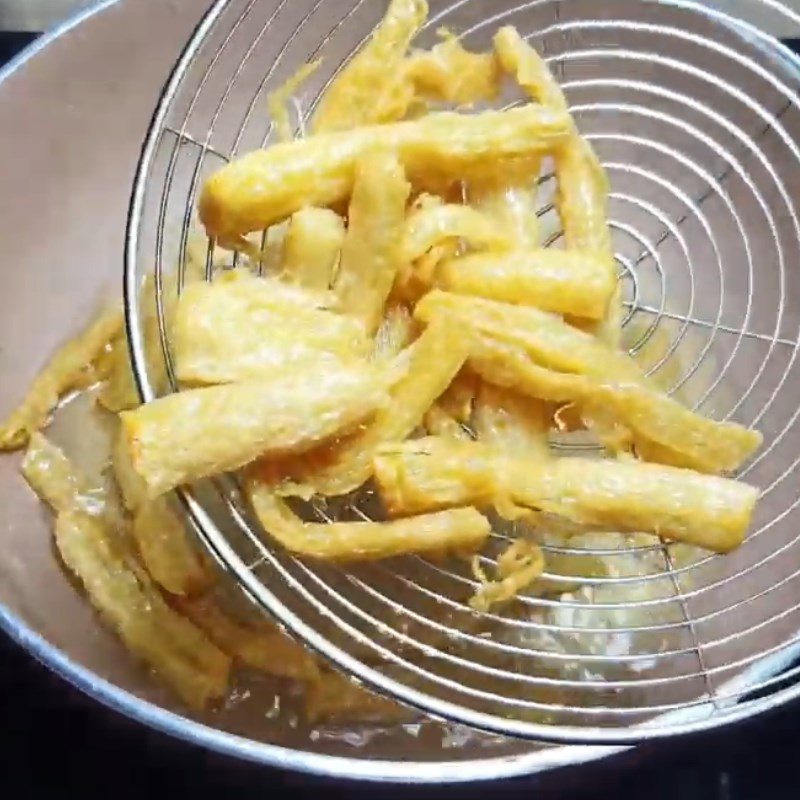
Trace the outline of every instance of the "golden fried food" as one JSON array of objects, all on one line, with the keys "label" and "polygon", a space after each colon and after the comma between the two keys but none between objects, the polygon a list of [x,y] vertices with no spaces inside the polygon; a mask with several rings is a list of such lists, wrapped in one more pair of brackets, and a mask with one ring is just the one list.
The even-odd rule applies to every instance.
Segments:
[{"label": "golden fried food", "polygon": [[472,553],[483,545],[491,530],[488,520],[473,508],[460,508],[388,522],[361,522],[307,523],[295,515],[284,501],[275,495],[271,486],[253,477],[247,484],[248,497],[263,528],[286,549],[297,554],[320,559],[352,562],[384,559],[411,553]]},{"label": "golden fried food", "polygon": [[91,602],[120,637],[130,651],[140,658],[190,706],[200,709],[227,692],[230,661],[194,626],[167,606],[156,587],[137,561],[125,532],[117,527],[125,525],[110,508],[107,488],[75,467],[61,450],[40,434],[33,434],[23,462],[23,474],[33,489],[56,513],[56,545],[65,564],[84,586]]},{"label": "golden fried food", "polygon": [[432,291],[418,303],[415,309],[415,317],[422,322],[429,322],[435,318],[446,318],[468,330],[519,346],[538,363],[549,368],[624,382],[645,383],[646,379],[638,365],[626,354],[608,347],[594,337],[568,324],[560,317],[533,307],[518,305],[477,297],[442,291]]},{"label": "golden fried food", "polygon": [[499,230],[519,249],[538,248],[541,244],[541,235],[538,217],[537,182],[541,164],[536,158],[532,163],[520,163],[514,172],[509,171],[499,175],[492,175],[483,179],[471,181],[468,187],[468,199],[472,206],[491,219]]},{"label": "golden fried food", "polygon": [[543,575],[545,564],[544,554],[536,543],[520,539],[511,544],[498,558],[495,579],[489,580],[480,565],[479,556],[473,559],[473,571],[482,584],[470,600],[470,606],[476,611],[487,612],[495,605],[501,604],[513,599],[536,582]]},{"label": "golden fried food", "polygon": [[473,249],[508,250],[512,244],[510,237],[491,220],[480,212],[467,206],[456,204],[426,203],[407,216],[403,235],[402,256],[404,262],[412,262],[420,258],[433,249],[451,240],[458,239],[465,241]]},{"label": "golden fried food", "polygon": [[255,625],[246,625],[232,618],[211,595],[196,598],[179,598],[174,602],[182,614],[192,621],[224,652],[243,666],[279,677],[307,681],[317,681],[320,677],[316,659],[306,650],[266,622]]},{"label": "golden fried food", "polygon": [[17,407],[0,427],[0,451],[18,449],[26,444],[33,433],[45,427],[51,414],[63,396],[73,391],[91,386],[104,376],[95,368],[98,360],[108,346],[121,332],[123,325],[123,315],[120,309],[115,308],[103,312],[83,333],[60,348],[34,380],[21,404]]},{"label": "golden fried food", "polygon": [[313,119],[312,130],[314,134],[351,130],[360,126],[392,120],[393,95],[405,96],[406,86],[401,74],[404,59],[411,41],[427,17],[428,9],[426,0],[391,0],[384,18],[367,43],[350,61],[326,92]]},{"label": "golden fried food", "polygon": [[361,159],[357,165],[353,192],[348,212],[348,229],[342,249],[340,268],[335,283],[335,289],[341,309],[357,318],[371,335],[379,328],[384,312],[384,308],[401,264],[401,246],[406,204],[411,190],[395,154],[390,151],[377,150]]},{"label": "golden fried food", "polygon": [[32,433],[21,467],[22,474],[35,493],[56,512],[69,511],[78,511],[97,516],[105,514],[108,508],[108,498],[106,488],[100,480],[93,480],[75,468],[60,448],[55,445],[40,433]]},{"label": "golden fried food", "polygon": [[543,249],[539,250],[519,250],[503,253],[481,253],[449,259],[440,265],[437,271],[437,283],[441,288],[455,293],[473,295],[516,304],[535,306],[543,310],[595,320],[604,319],[617,285],[615,276],[611,275],[604,260],[589,253]]},{"label": "golden fried food", "polygon": [[[609,184],[606,174],[589,142],[575,134],[556,151],[556,173],[558,181],[556,204],[561,220],[568,249],[582,251],[605,266],[607,284],[614,286],[614,297],[597,329],[598,333],[608,344],[618,347],[621,334],[622,308],[607,213]],[[519,34],[513,27],[507,26],[497,32],[494,39],[495,52],[504,70],[512,75],[528,96],[557,111],[567,111],[568,105],[563,92],[542,58]],[[576,309],[572,315],[582,316]]]},{"label": "golden fried food", "polygon": [[423,322],[446,316],[471,331],[470,365],[486,380],[548,402],[574,403],[586,409],[587,414],[596,409],[630,429],[635,439],[655,443],[684,455],[686,462],[706,472],[725,472],[738,468],[761,444],[761,436],[734,423],[710,421],[685,408],[650,384],[637,365],[627,354],[608,348],[594,337],[566,324],[563,320],[535,309],[441,292],[431,292],[415,309],[415,316]]},{"label": "golden fried food", "polygon": [[393,304],[388,307],[381,326],[376,334],[371,356],[374,361],[383,362],[395,359],[406,348],[410,345],[414,337],[416,323],[415,323],[407,306],[400,304]]},{"label": "golden fried food", "polygon": [[[646,459],[710,473],[721,473],[735,471],[761,446],[762,438],[760,434],[735,423],[710,420],[689,410],[670,397],[648,387],[625,382],[607,383],[603,379],[553,371],[539,366],[519,346],[499,342],[486,337],[477,337],[474,341],[469,364],[487,380],[545,401],[572,404],[595,431],[597,420],[611,420],[618,436],[621,428],[627,444],[646,455]],[[611,441],[609,450],[620,450],[619,441]]]},{"label": "golden fried food", "polygon": [[397,358],[404,362],[409,357],[407,374],[391,388],[389,403],[377,412],[374,421],[360,433],[328,448],[321,455],[319,467],[313,458],[282,465],[290,480],[278,489],[286,495],[309,496],[315,494],[330,496],[343,495],[363,485],[372,475],[372,458],[377,447],[386,442],[401,441],[408,437],[423,421],[425,413],[450,384],[466,359],[468,344],[458,330],[450,326],[432,324],[409,349],[410,353],[402,353]]},{"label": "golden fried food", "polygon": [[[556,204],[561,220],[567,248],[593,253],[605,262],[611,280],[618,281],[617,272],[608,219],[608,199],[609,185],[607,176],[592,147],[585,139],[575,136],[556,152],[556,174],[558,185]],[[598,336],[610,346],[618,347],[621,340],[622,306],[619,283],[610,304],[606,318],[597,329]]]},{"label": "golden fried food", "polygon": [[549,433],[553,425],[553,416],[551,407],[540,401],[485,382],[480,386],[475,402],[472,417],[472,424],[477,440],[506,454],[543,459],[550,455]]},{"label": "golden fried food", "polygon": [[375,473],[384,502],[393,514],[419,513],[449,507],[496,504],[494,498],[558,516],[595,529],[652,533],[666,540],[686,542],[717,552],[727,552],[739,546],[746,534],[759,493],[755,488],[739,482],[682,469],[633,461],[568,458],[537,459],[509,457],[479,443],[456,443],[448,440],[424,439],[383,448],[375,460]]},{"label": "golden fried food", "polygon": [[328,290],[332,285],[345,237],[345,226],[342,217],[331,209],[308,207],[300,210],[292,215],[283,242],[283,249],[280,273],[282,279],[314,291],[322,292]]},{"label": "golden fried food", "polygon": [[81,512],[69,511],[58,514],[55,532],[58,550],[65,564],[82,583],[91,602],[132,653],[140,658],[191,707],[199,709],[226,695],[231,662],[229,658],[210,641],[201,630],[169,607],[141,569],[137,567],[101,520]]},{"label": "golden fried food", "polygon": [[179,596],[195,596],[207,590],[213,582],[213,577],[208,566],[199,553],[197,547],[191,540],[184,521],[171,506],[168,498],[161,497],[141,504],[133,517],[132,534],[143,564],[154,581],[171,594]]},{"label": "golden fried food", "polygon": [[517,158],[552,150],[572,134],[573,124],[568,114],[532,104],[506,111],[488,111],[472,115],[443,112],[429,115],[419,120],[361,128],[352,131],[315,136],[304,140],[281,144],[246,155],[215,172],[205,183],[199,205],[200,218],[210,236],[227,245],[240,245],[244,234],[262,230],[307,206],[331,206],[347,198],[352,192],[357,162],[377,146],[395,151],[410,180],[417,183],[455,181],[468,175],[471,167],[481,165],[485,170],[487,162]]},{"label": "golden fried food", "polygon": [[351,362],[366,357],[370,352],[371,344],[362,325],[351,317],[328,310],[336,302],[331,295],[311,293],[271,278],[256,277],[243,270],[235,270],[221,276],[212,283],[198,283],[186,287],[178,302],[172,332],[172,345],[176,376],[183,385],[196,386],[267,378],[293,368],[313,370],[317,368],[335,369],[342,362]]},{"label": "golden fried food", "polygon": [[446,30],[439,30],[442,40],[429,51],[415,51],[407,58],[404,65],[404,77],[411,85],[407,107],[403,109],[405,115],[415,100],[444,102],[459,107],[469,106],[477,102],[494,100],[498,96],[500,85],[500,67],[493,53],[475,53],[464,48],[457,36]]},{"label": "golden fried food", "polygon": [[475,53],[464,48],[456,35],[446,30],[438,31],[442,40],[428,51],[417,50],[407,55],[411,41],[427,17],[427,6],[424,0],[393,0],[384,19],[368,42],[342,71],[323,98],[312,125],[314,134],[353,129],[368,124],[393,122],[411,116],[425,113],[429,102],[447,103],[459,107],[495,99],[500,89],[500,67],[494,53]]},{"label": "golden fried food", "polygon": [[505,26],[496,32],[493,42],[498,61],[506,73],[510,74],[530,98],[552,108],[563,111],[567,111],[567,102],[561,89],[542,57],[523,39],[513,26]]},{"label": "golden fried food", "polygon": [[178,486],[239,468],[261,457],[301,453],[334,436],[346,434],[375,414],[387,401],[381,373],[373,367],[354,367],[316,371],[309,375],[302,372],[233,384],[185,391],[163,397],[133,411],[122,412],[121,418],[125,444],[135,473],[144,480],[149,498],[155,498]]}]

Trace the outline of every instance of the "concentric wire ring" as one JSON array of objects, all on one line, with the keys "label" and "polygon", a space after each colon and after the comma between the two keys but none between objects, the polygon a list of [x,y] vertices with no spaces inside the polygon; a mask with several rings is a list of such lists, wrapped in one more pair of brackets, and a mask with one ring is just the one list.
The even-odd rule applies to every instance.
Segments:
[{"label": "concentric wire ring", "polygon": [[[419,41],[428,46],[441,25],[463,33],[467,45],[485,49],[498,26],[512,23],[544,54],[562,82],[580,130],[592,141],[612,180],[611,226],[628,302],[627,345],[646,370],[677,398],[711,417],[757,426],[765,433],[765,448],[741,474],[764,490],[754,529],[740,552],[722,559],[635,537],[595,537],[577,546],[549,545],[549,579],[559,592],[522,598],[515,610],[476,615],[464,603],[476,586],[467,564],[408,558],[351,570],[299,561],[271,546],[228,480],[183,495],[203,542],[249,595],[295,635],[371,686],[438,716],[501,733],[553,741],[621,743],[718,726],[782,703],[800,690],[779,685],[776,672],[799,646],[800,588],[797,479],[800,472],[797,387],[800,322],[800,225],[793,177],[800,162],[799,64],[785,48],[755,27],[757,22],[800,24],[800,18],[771,0],[751,0],[738,20],[695,2],[635,0],[590,0],[533,0],[529,2],[438,1]],[[153,269],[164,359],[170,360],[163,310],[170,271],[178,264],[180,290],[196,199],[204,178],[228,159],[272,141],[265,96],[307,59],[324,58],[300,103],[299,129],[341,65],[377,22],[383,4],[329,0],[230,0],[215,4],[189,44],[163,96],[144,149],[131,207],[125,279],[127,317],[135,372],[145,401],[155,396],[152,361],[141,323],[142,279]],[[498,528],[484,557],[490,564],[510,532]],[[554,218],[542,181],[543,221]],[[358,513],[358,498],[340,510]]]}]

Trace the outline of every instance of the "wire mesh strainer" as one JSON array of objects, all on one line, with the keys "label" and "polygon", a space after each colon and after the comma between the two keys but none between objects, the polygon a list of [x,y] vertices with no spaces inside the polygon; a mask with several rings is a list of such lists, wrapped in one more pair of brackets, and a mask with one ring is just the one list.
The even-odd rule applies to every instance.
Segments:
[{"label": "wire mesh strainer", "polygon": [[[697,3],[638,0],[534,0],[526,2],[432,1],[431,16],[417,43],[430,46],[440,25],[463,34],[468,47],[486,49],[497,26],[513,24],[548,60],[564,88],[579,127],[593,143],[612,180],[610,215],[627,308],[626,343],[647,369],[687,404],[716,419],[733,418],[764,431],[765,447],[741,475],[764,491],[747,543],[733,556],[711,557],[637,538],[586,537],[579,546],[546,547],[560,596],[524,597],[514,610],[475,616],[464,603],[476,586],[467,564],[410,557],[352,569],[297,560],[273,546],[251,517],[232,477],[182,493],[202,541],[245,591],[292,633],[372,687],[438,716],[501,733],[554,741],[618,743],[718,726],[783,702],[800,691],[784,683],[800,629],[799,515],[797,401],[800,312],[800,224],[793,199],[798,193],[800,63],[786,48],[761,30],[800,25],[800,18],[773,1],[742,0],[735,18]],[[233,157],[272,141],[265,97],[308,59],[325,59],[296,106],[298,130],[339,67],[379,21],[385,4],[372,0],[224,0],[213,5],[188,45],[162,97],[144,148],[130,211],[125,278],[126,306],[134,371],[145,401],[156,397],[160,373],[172,374],[163,306],[180,289],[198,192],[207,175]],[[371,499],[364,493],[310,508],[322,520],[367,517]],[[549,198],[553,180],[543,176],[541,213],[555,245],[561,236]],[[161,348],[149,345],[142,307],[155,298]],[[492,561],[509,532],[498,528],[484,559]],[[218,254],[208,247],[207,277],[218,267]],[[564,439],[556,447],[591,447]]]}]

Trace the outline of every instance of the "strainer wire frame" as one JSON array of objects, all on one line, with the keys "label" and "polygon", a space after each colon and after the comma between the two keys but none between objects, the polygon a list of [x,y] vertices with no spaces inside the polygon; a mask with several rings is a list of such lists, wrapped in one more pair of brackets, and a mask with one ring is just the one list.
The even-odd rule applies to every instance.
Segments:
[{"label": "strainer wire frame", "polygon": [[[763,690],[800,674],[800,666],[785,672],[800,651],[800,642],[784,643],[730,682],[725,697],[719,692],[645,723],[626,729],[546,724],[515,720],[479,712],[419,691],[362,662],[327,639],[288,608],[259,580],[238,554],[190,488],[182,488],[177,491],[193,529],[218,564],[231,575],[247,596],[295,637],[343,671],[370,688],[435,717],[495,733],[546,742],[579,744],[628,745],[651,739],[704,731],[742,720],[779,707],[800,696],[800,682],[752,700],[745,699],[754,687]],[[136,266],[139,258],[139,242],[149,178],[166,126],[166,119],[188,69],[231,0],[216,0],[193,32],[164,87],[144,141],[134,181],[126,229],[124,280],[125,321],[135,382],[142,402],[150,402],[158,396],[148,376],[144,338],[139,312],[139,286]],[[800,76],[800,58],[760,30],[722,13],[685,0],[662,0],[668,4],[706,13],[745,29],[771,47],[776,46]],[[321,612],[320,603],[271,557],[271,552],[241,520],[239,526],[250,535],[251,541],[294,590],[304,596]],[[183,139],[202,147],[197,169],[211,148],[209,141],[196,142],[183,130],[176,138],[172,156],[173,164]],[[351,634],[389,662],[398,660],[397,656],[350,627]],[[669,600],[682,602],[685,620],[679,624],[693,629],[675,573],[671,569],[658,577],[672,577],[677,594]],[[207,76],[223,48],[256,0],[250,1],[213,57]],[[187,205],[180,257],[183,263],[191,203]],[[162,313],[159,320],[167,368],[171,370]],[[695,651],[704,674],[702,649],[695,636]],[[157,270],[155,278],[157,297],[161,291],[161,273]],[[770,7],[783,9],[775,0],[760,0]],[[800,17],[787,9],[785,13],[800,25]],[[186,120],[203,84],[201,83],[186,115]],[[207,272],[210,278],[211,252],[209,248]],[[162,216],[167,204],[162,195]],[[757,659],[745,659],[743,666]]]}]

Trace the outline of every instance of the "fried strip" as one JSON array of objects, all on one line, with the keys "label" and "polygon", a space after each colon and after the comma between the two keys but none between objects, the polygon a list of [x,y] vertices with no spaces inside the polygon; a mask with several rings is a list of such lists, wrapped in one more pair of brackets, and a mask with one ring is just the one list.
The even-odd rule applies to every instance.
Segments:
[{"label": "fried strip", "polygon": [[475,401],[472,422],[475,434],[480,442],[505,454],[536,459],[544,459],[550,456],[549,432],[553,425],[552,409],[545,403],[487,383],[482,383]]},{"label": "fried strip", "polygon": [[405,76],[413,85],[412,97],[421,99],[448,103],[458,106],[469,106],[477,102],[494,100],[498,94],[500,86],[500,70],[498,62],[493,53],[477,53],[466,50],[456,35],[441,29],[439,33],[443,40],[428,51],[416,51],[407,58],[405,64]]},{"label": "fried strip", "polygon": [[654,533],[664,539],[685,542],[722,553],[736,549],[744,540],[758,496],[758,490],[739,482],[672,467],[631,461],[570,458],[540,460],[505,457],[478,443],[456,443],[446,440],[426,439],[384,448],[375,460],[375,472],[382,497],[392,513],[406,514],[468,504],[483,505],[492,497],[508,498],[516,504],[556,515],[582,525],[605,530]]},{"label": "fried strip", "polygon": [[124,429],[120,424],[115,440],[112,453],[112,464],[113,474],[121,495],[125,509],[133,514],[148,501],[148,495],[147,486],[143,478],[138,474],[134,468]]},{"label": "fried strip", "polygon": [[387,110],[395,105],[391,98],[398,93],[405,94],[405,87],[400,79],[404,59],[411,41],[427,17],[428,9],[425,0],[392,0],[386,14],[368,42],[351,60],[325,93],[312,122],[313,134],[350,130],[359,126],[387,121]]},{"label": "fried strip", "polygon": [[487,111],[473,116],[446,112],[428,115],[422,119],[311,137],[305,140],[281,144],[243,156],[212,175],[205,184],[199,204],[200,217],[209,235],[222,243],[238,243],[244,234],[266,228],[306,206],[331,206],[347,198],[352,192],[357,163],[367,152],[378,146],[395,151],[410,180],[419,183],[463,179],[476,165],[486,169],[488,163],[551,151],[571,134],[573,127],[570,115],[534,105],[503,111]]},{"label": "fried strip", "polygon": [[508,250],[512,243],[509,236],[484,214],[467,206],[455,204],[445,204],[427,203],[409,215],[406,221],[403,237],[402,256],[404,262],[411,262],[421,257],[435,247],[454,239],[462,239],[473,249]]},{"label": "fried strip", "polygon": [[331,371],[337,364],[368,356],[371,345],[362,325],[350,317],[327,310],[324,306],[334,304],[330,295],[317,295],[269,278],[261,278],[239,271],[233,271],[210,283],[203,282],[186,287],[178,303],[171,339],[177,379],[187,385],[217,384],[263,378],[285,372],[287,368],[308,365],[310,369],[327,363]]},{"label": "fried strip", "polygon": [[366,367],[352,367],[278,376],[256,381],[178,392],[121,415],[125,443],[135,473],[144,480],[148,497],[152,499],[180,485],[239,468],[259,457],[287,455],[301,453],[338,434],[345,434],[374,414],[387,400],[379,371]]},{"label": "fried strip", "polygon": [[57,519],[55,533],[57,547],[65,564],[81,581],[93,605],[116,632],[128,649],[150,667],[191,707],[199,709],[224,696],[228,686],[230,659],[208,640],[200,630],[169,607],[141,570],[136,569],[114,540],[106,526],[97,519],[80,512],[62,512]]},{"label": "fried strip", "polygon": [[473,563],[473,571],[482,584],[470,600],[470,605],[475,611],[485,612],[490,610],[494,605],[501,604],[513,599],[537,581],[544,572],[545,560],[541,548],[535,543],[521,539],[510,545],[498,558],[495,580],[489,580],[481,568],[477,555]]},{"label": "fried strip", "polygon": [[[607,177],[590,144],[575,134],[556,153],[556,168],[559,190],[556,203],[562,220],[567,248],[594,252],[607,261],[609,268],[613,267],[613,252],[607,218],[608,194],[609,186]],[[543,59],[519,34],[515,28],[507,25],[496,32],[494,39],[495,52],[504,70],[512,75],[529,97],[556,111],[567,112],[568,104],[561,88]]]},{"label": "fried strip", "polygon": [[382,323],[376,335],[372,355],[372,359],[379,362],[394,359],[406,348],[410,345],[414,337],[415,323],[406,305],[398,304],[389,307]]},{"label": "fried strip", "polygon": [[480,548],[490,533],[489,521],[473,508],[463,508],[387,522],[358,522],[306,523],[296,516],[285,502],[276,496],[270,486],[258,480],[251,479],[247,486],[250,501],[257,516],[264,529],[285,548],[296,554],[320,559],[352,562],[378,560],[411,553],[470,553]]},{"label": "fried strip", "polygon": [[189,538],[184,522],[171,507],[167,498],[161,497],[141,505],[134,517],[132,531],[143,564],[153,580],[169,593],[180,596],[191,596],[199,594],[209,588],[213,581],[213,576]]},{"label": "fried strip", "polygon": [[541,242],[540,227],[538,222],[537,181],[541,165],[537,158],[530,164],[520,164],[518,170],[510,171],[501,177],[492,176],[483,180],[473,180],[468,187],[469,202],[478,210],[495,222],[515,246],[523,249],[540,247]]},{"label": "fried strip", "polygon": [[610,229],[608,223],[608,199],[609,185],[607,176],[592,147],[585,139],[575,136],[556,153],[556,175],[558,183],[556,206],[561,219],[567,248],[592,252],[605,261],[610,280],[613,279],[617,287],[605,319],[597,329],[598,336],[612,347],[618,347],[621,340],[622,305]]},{"label": "fried strip", "polygon": [[176,604],[182,614],[192,621],[222,650],[242,665],[274,676],[296,680],[315,681],[320,677],[316,659],[304,648],[276,629],[266,623],[257,627],[240,623],[227,614],[213,598],[207,595],[199,598],[176,600]]},{"label": "fried strip", "polygon": [[348,228],[342,251],[340,268],[335,284],[335,290],[342,309],[360,319],[369,334],[375,333],[383,316],[384,307],[401,264],[401,243],[406,204],[411,188],[395,155],[390,151],[377,151],[365,156],[356,167],[356,176],[348,214]]},{"label": "fried strip", "polygon": [[292,216],[284,239],[281,272],[283,278],[311,290],[323,292],[331,287],[345,237],[344,221],[340,216],[330,209],[310,207],[299,210]]},{"label": "fried strip", "polygon": [[481,253],[451,259],[440,265],[437,274],[437,283],[446,290],[461,294],[474,295],[521,305],[533,305],[543,310],[597,320],[604,318],[616,287],[616,279],[610,275],[604,260],[589,253],[553,250],[517,250],[506,253]]},{"label": "fried strip", "polygon": [[545,367],[612,380],[644,384],[647,380],[638,366],[628,355],[611,349],[598,341],[592,336],[564,322],[561,318],[533,307],[516,305],[475,297],[433,290],[415,307],[415,317],[425,323],[441,315],[466,329],[522,348],[538,363]]},{"label": "fried strip", "polygon": [[708,420],[687,409],[655,388],[628,355],[611,349],[556,317],[534,309],[432,291],[415,309],[415,316],[424,322],[443,316],[471,333],[470,366],[487,381],[548,402],[577,403],[585,416],[596,415],[613,419],[630,429],[635,439],[656,444],[682,456],[681,464],[707,472],[724,472],[737,469],[761,445],[761,435],[734,423]]},{"label": "fried strip", "polygon": [[494,47],[497,58],[504,71],[512,76],[530,98],[552,108],[565,112],[568,106],[561,88],[547,65],[538,53],[523,39],[513,26],[505,26],[497,31],[494,37]]},{"label": "fried strip", "polygon": [[[604,263],[607,284],[614,286],[614,298],[607,308],[605,317],[596,329],[600,337],[612,346],[619,347],[621,335],[622,308],[610,231],[607,220],[609,183],[606,173],[589,143],[576,134],[556,152],[556,176],[558,180],[556,206],[560,216],[568,249],[595,253],[600,262]],[[518,33],[513,27],[507,26],[497,32],[494,39],[495,51],[504,70],[513,75],[520,86],[529,96],[556,111],[566,111],[568,107],[564,94],[544,60]],[[574,311],[574,316],[582,316],[578,311]]]},{"label": "fried strip", "polygon": [[18,449],[26,444],[33,433],[45,427],[51,414],[62,397],[72,391],[89,386],[103,377],[95,367],[98,360],[112,341],[122,332],[123,316],[121,309],[114,308],[102,312],[83,333],[61,346],[34,380],[21,404],[12,412],[0,429],[0,451]]},{"label": "fried strip", "polygon": [[[113,342],[108,354],[109,364],[107,378],[97,397],[98,403],[103,407],[115,413],[137,407],[141,402],[134,378],[126,335],[123,331]],[[164,357],[156,298],[155,276],[151,274],[144,279],[140,294],[140,313],[147,373],[156,393],[161,394],[167,390],[169,384],[166,361]],[[189,235],[186,248],[186,263],[183,272],[184,287],[205,279],[208,244],[206,237],[197,234]],[[172,330],[178,295],[178,272],[161,275],[161,293],[163,320],[167,333]],[[212,253],[212,269],[228,263],[229,255],[216,247]]]},{"label": "fried strip", "polygon": [[659,391],[632,383],[606,383],[602,378],[592,379],[579,375],[557,372],[540,367],[520,348],[481,337],[474,339],[470,365],[488,381],[512,388],[530,396],[550,402],[575,404],[583,418],[590,423],[597,419],[614,421],[629,431],[632,444],[649,460],[695,469],[710,473],[730,472],[739,468],[760,446],[763,440],[759,433],[734,423],[709,420],[691,411]]},{"label": "fried strip", "polygon": [[22,474],[38,497],[48,504],[55,512],[70,511],[79,511],[96,516],[101,516],[107,511],[108,503],[106,488],[101,482],[92,480],[74,467],[62,450],[40,433],[32,433],[21,467]]},{"label": "fried strip", "polygon": [[389,405],[378,411],[373,422],[362,432],[319,454],[322,465],[318,466],[313,453],[310,460],[299,459],[295,463],[283,465],[292,482],[279,488],[283,494],[305,496],[316,494],[332,496],[345,494],[363,485],[372,475],[372,457],[377,447],[386,442],[403,440],[422,424],[425,413],[449,385],[464,363],[468,350],[468,343],[458,329],[445,324],[432,324],[407,351],[397,357],[402,361],[410,356],[407,374],[391,389]]}]

